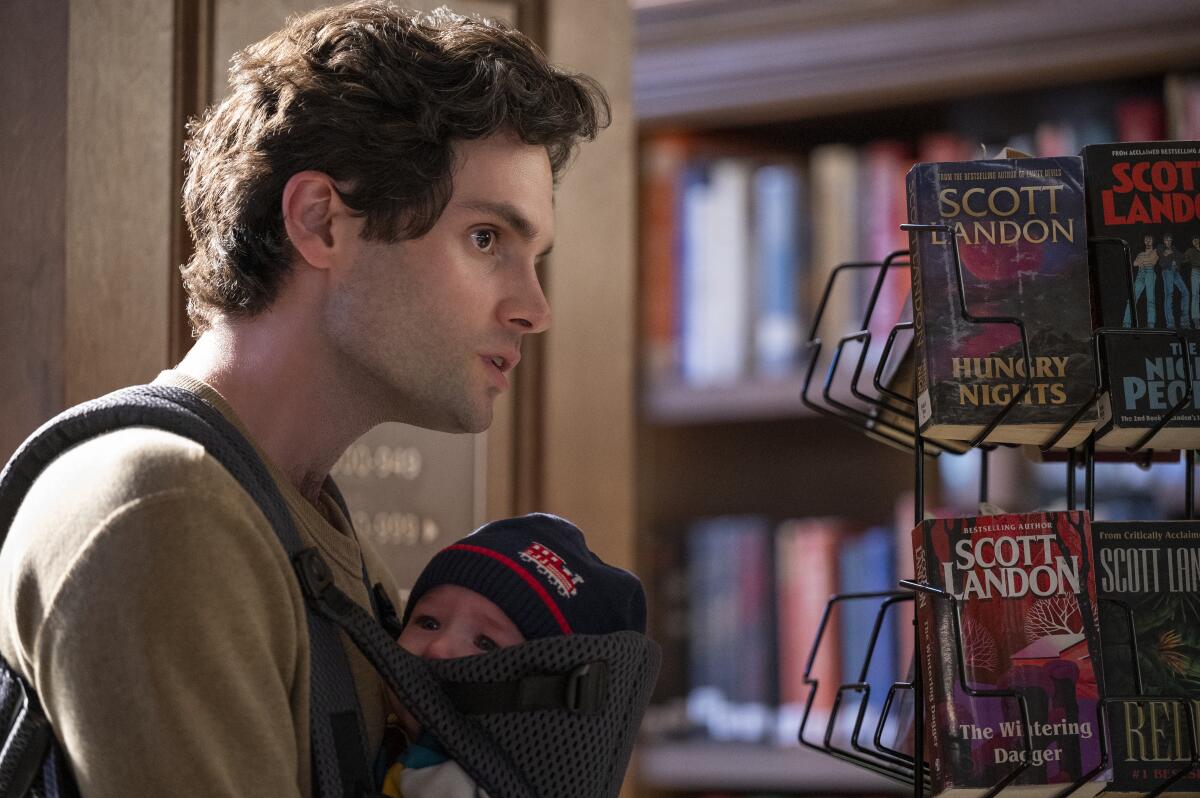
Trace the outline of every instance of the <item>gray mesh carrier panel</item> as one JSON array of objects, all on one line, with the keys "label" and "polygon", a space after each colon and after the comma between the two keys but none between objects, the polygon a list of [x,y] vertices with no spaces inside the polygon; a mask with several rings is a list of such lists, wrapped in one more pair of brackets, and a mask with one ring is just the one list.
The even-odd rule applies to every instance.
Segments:
[{"label": "gray mesh carrier panel", "polygon": [[[657,677],[661,658],[660,648],[650,639],[633,631],[602,635],[578,635],[540,639],[474,657],[435,661],[421,660],[396,646],[385,671],[414,716],[439,739],[452,757],[494,798],[609,798],[618,795],[641,719]],[[609,666],[608,691],[601,711],[585,715],[562,709],[463,715],[452,705],[439,683],[501,683],[532,675],[569,672],[579,665],[604,660]]]}]

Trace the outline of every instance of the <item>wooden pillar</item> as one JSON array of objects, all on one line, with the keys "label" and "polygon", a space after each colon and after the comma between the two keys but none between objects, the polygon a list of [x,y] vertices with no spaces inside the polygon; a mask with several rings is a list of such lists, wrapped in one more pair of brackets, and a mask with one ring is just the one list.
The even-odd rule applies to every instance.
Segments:
[{"label": "wooden pillar", "polygon": [[0,87],[0,157],[7,190],[3,198],[5,286],[0,296],[0,371],[6,380],[0,395],[0,456],[7,457],[19,442],[42,421],[68,405],[132,382],[150,380],[167,362],[170,275],[169,232],[175,201],[171,192],[171,127],[173,6],[150,0],[13,1],[0,6],[0,61],[5,77]]}]

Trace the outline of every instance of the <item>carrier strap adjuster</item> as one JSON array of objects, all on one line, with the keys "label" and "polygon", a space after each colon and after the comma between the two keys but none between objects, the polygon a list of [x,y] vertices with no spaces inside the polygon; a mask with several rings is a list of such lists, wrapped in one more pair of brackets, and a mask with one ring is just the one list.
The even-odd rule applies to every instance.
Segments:
[{"label": "carrier strap adjuster", "polygon": [[569,711],[582,714],[592,714],[601,710],[607,693],[608,677],[608,663],[602,660],[578,666],[568,674],[566,688],[566,707]]},{"label": "carrier strap adjuster", "polygon": [[302,592],[307,600],[319,613],[336,622],[351,621],[355,616],[355,611],[359,609],[350,598],[335,585],[333,573],[316,548],[307,548],[297,553],[292,560]]}]

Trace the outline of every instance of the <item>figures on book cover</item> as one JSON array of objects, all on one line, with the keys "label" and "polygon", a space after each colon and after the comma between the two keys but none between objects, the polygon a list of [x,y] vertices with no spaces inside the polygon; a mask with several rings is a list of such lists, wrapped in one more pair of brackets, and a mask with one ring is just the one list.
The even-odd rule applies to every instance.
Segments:
[{"label": "figures on book cover", "polygon": [[[1200,340],[1200,177],[1200,146],[1194,141],[1153,141],[1090,145],[1083,150],[1087,183],[1089,224],[1094,241],[1092,248],[1094,303],[1099,314],[1098,326],[1131,330],[1128,334],[1108,335],[1103,344],[1104,365],[1110,390],[1102,400],[1097,438],[1100,447],[1131,446],[1168,411],[1185,400],[1190,370],[1194,388],[1200,373],[1196,347]],[[1200,443],[1200,393],[1193,389],[1191,401],[1177,411],[1167,426],[1145,445],[1156,448],[1196,448]],[[1139,329],[1176,331],[1176,336],[1135,334]]]}]

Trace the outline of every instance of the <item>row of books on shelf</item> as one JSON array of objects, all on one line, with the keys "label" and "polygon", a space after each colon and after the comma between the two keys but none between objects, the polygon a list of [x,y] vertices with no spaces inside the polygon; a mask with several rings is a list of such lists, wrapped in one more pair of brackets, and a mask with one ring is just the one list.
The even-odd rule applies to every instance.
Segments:
[{"label": "row of books on shelf", "polygon": [[[869,602],[847,602],[825,617],[826,604],[831,594],[894,590],[897,578],[895,532],[883,525],[859,531],[840,518],[797,518],[776,524],[759,515],[709,517],[692,522],[684,538],[682,591],[675,597],[659,636],[681,643],[677,652],[687,664],[682,676],[687,705],[669,731],[694,734],[725,741],[795,744],[809,694],[808,659],[819,628],[823,643],[810,675],[823,685],[813,709],[813,724],[829,719],[837,683],[856,681],[877,612]],[[869,679],[880,688],[872,696],[872,710],[877,712],[889,686],[912,658],[911,601],[903,612],[890,616],[878,631]]]},{"label": "row of books on shelf", "polygon": [[[641,295],[643,356],[648,384],[678,383],[702,387],[786,376],[800,369],[814,316],[832,270],[840,263],[880,260],[910,244],[899,226],[907,220],[904,174],[915,163],[952,162],[980,158],[980,143],[973,137],[948,131],[923,136],[919,141],[879,140],[860,146],[838,143],[819,145],[805,153],[771,152],[757,145],[692,134],[656,134],[644,143],[642,169]],[[1015,137],[1010,143],[1041,156],[1073,155],[1084,145],[1101,142],[1160,139],[1166,131],[1163,101],[1153,97],[1132,97],[1115,105],[1112,117],[1042,123],[1031,135]],[[821,329],[840,335],[859,328],[871,277],[865,274],[828,297]],[[1200,136],[1200,78],[1173,78],[1170,135],[1181,140]],[[885,334],[901,315],[910,290],[906,272],[886,282],[874,317],[873,332]]]},{"label": "row of books on shelf", "polygon": [[[857,724],[864,753],[894,763],[892,751],[913,751],[913,692],[901,690],[885,716],[883,704],[893,683],[912,679],[914,601],[897,589],[896,573],[910,573],[927,589],[915,592],[916,643],[924,694],[925,750],[934,795],[980,796],[1008,777],[1013,795],[1055,795],[1076,784],[1074,795],[1140,795],[1178,775],[1170,792],[1195,795],[1200,789],[1200,698],[1200,521],[1094,522],[1082,511],[1060,511],[928,520],[901,536],[882,526],[858,532],[841,519],[808,518],[772,525],[761,517],[733,516],[698,520],[686,534],[687,719],[691,731],[721,740],[795,743],[803,725],[805,740],[820,746],[848,739]],[[893,749],[881,755],[871,739]],[[1102,740],[1110,756],[1101,760]]]}]

